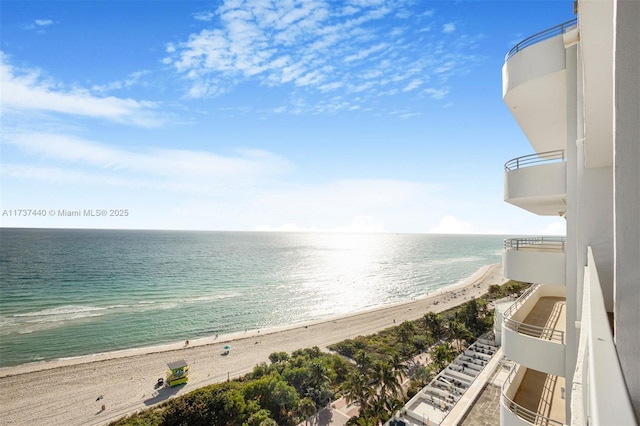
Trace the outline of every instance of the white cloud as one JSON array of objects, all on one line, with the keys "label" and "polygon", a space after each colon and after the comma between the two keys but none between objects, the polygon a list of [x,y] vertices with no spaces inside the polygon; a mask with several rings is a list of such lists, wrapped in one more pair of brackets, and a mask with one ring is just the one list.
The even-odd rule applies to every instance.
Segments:
[{"label": "white cloud", "polygon": [[35,20],[35,25],[42,27],[52,25],[54,22],[52,20],[48,19],[39,19]]},{"label": "white cloud", "polygon": [[348,56],[344,58],[344,62],[350,62],[360,60],[365,58],[388,47],[387,43],[380,43],[370,47],[366,49],[361,50],[354,54]]},{"label": "white cloud", "polygon": [[[343,7],[327,0],[312,0],[300,3],[290,2],[248,2],[240,0],[224,1],[213,13],[217,17],[205,30],[190,35],[185,42],[169,44],[163,63],[171,65],[188,83],[187,93],[191,97],[221,96],[232,91],[235,86],[247,80],[272,87],[287,85],[293,90],[299,87],[307,89],[307,95],[323,96],[329,92],[338,92],[344,96],[359,94],[359,106],[374,107],[372,100],[383,106],[380,96],[389,97],[412,91],[419,85],[419,78],[438,73],[440,87],[432,87],[440,95],[431,97],[438,100],[449,92],[444,84],[449,77],[474,61],[475,56],[470,53],[471,43],[459,43],[456,37],[444,44],[441,34],[421,31],[434,20],[433,11],[425,11],[419,3],[411,5],[411,11],[403,2],[371,1],[351,2]],[[406,26],[407,11],[424,25]],[[454,23],[443,24],[444,32],[454,32]],[[322,104],[315,97],[308,105]],[[301,112],[300,108],[288,108],[290,112]]]},{"label": "white cloud", "polygon": [[79,88],[64,90],[57,84],[43,77],[38,70],[18,70],[7,63],[5,55],[0,52],[0,85],[2,89],[2,96],[0,102],[3,113],[7,111],[39,111],[97,118],[146,127],[160,126],[161,122],[154,110],[158,107],[153,102],[124,99],[111,96],[107,97],[97,97],[91,94],[88,90]]},{"label": "white cloud", "polygon": [[422,85],[422,81],[419,79],[414,79],[408,84],[402,90],[406,92],[409,91],[411,91],[421,86]]},{"label": "white cloud", "polygon": [[363,232],[379,232],[387,230],[387,224],[393,223],[393,230],[417,228],[424,221],[425,212],[428,216],[429,201],[433,199],[434,186],[425,183],[396,180],[368,179],[342,179],[319,184],[298,184],[293,186],[285,183],[276,184],[260,192],[251,202],[253,207],[244,210],[258,213],[249,213],[247,220],[253,220],[255,224],[268,224],[276,229],[281,224],[295,224],[302,230],[313,228],[325,231],[346,232],[359,230]]},{"label": "white cloud", "polygon": [[443,25],[443,33],[447,34],[455,32],[456,29],[455,24],[451,23],[447,23]]},{"label": "white cloud", "polygon": [[472,226],[470,223],[458,220],[458,219],[451,215],[447,215],[440,220],[439,224],[435,227],[428,231],[429,233],[446,234],[468,234],[472,233]]},{"label": "white cloud", "polygon": [[201,21],[211,21],[215,15],[211,12],[209,11],[205,11],[207,12],[202,12],[196,13],[193,15],[194,19]]},{"label": "white cloud", "polygon": [[416,112],[414,113],[402,113],[398,114],[398,116],[404,119],[408,119],[414,117],[420,116],[424,114]]},{"label": "white cloud", "polygon": [[45,28],[54,24],[54,21],[49,19],[37,19],[32,22],[23,26],[24,29],[29,30],[35,30],[36,32],[44,34],[45,32]]},{"label": "white cloud", "polygon": [[343,87],[344,83],[340,82],[334,82],[325,84],[319,86],[319,90],[323,92],[326,92],[338,89],[342,87]]},{"label": "white cloud", "polygon": [[6,179],[15,179],[37,181],[56,184],[73,185],[80,185],[105,187],[114,187],[144,189],[154,188],[155,184],[151,181],[134,181],[128,178],[98,171],[92,171],[74,170],[67,167],[62,167],[35,165],[11,164],[2,164],[1,176]]},{"label": "white cloud", "polygon": [[446,63],[445,63],[438,67],[434,69],[434,73],[439,74],[441,74],[447,72],[451,70],[456,66],[455,62],[450,61]]},{"label": "white cloud", "polygon": [[422,93],[429,96],[434,99],[443,99],[449,91],[445,88],[441,89],[429,88],[425,88]]},{"label": "white cloud", "polygon": [[[293,167],[287,160],[269,152],[247,149],[228,155],[196,150],[172,150],[156,147],[117,147],[64,134],[16,133],[3,135],[3,148],[12,152],[12,160],[2,159],[1,177],[7,188],[33,188],[19,193],[13,189],[3,192],[4,201],[16,200],[24,193],[31,199],[43,200],[52,194],[56,195],[46,208],[59,208],[89,203],[89,199],[108,201],[112,204],[124,205],[139,214],[150,209],[149,202],[162,207],[153,219],[159,226],[180,229],[204,229],[251,230],[261,223],[260,230],[287,230],[335,232],[385,232],[390,222],[394,230],[405,231],[416,228],[430,213],[433,195],[439,188],[426,183],[396,180],[372,179],[335,179],[317,183],[293,183],[288,176]],[[146,228],[152,225],[142,216],[137,216],[138,222],[128,222],[126,226]]]},{"label": "white cloud", "polygon": [[149,71],[138,71],[129,74],[125,79],[121,81],[117,81],[101,85],[95,85],[91,87],[91,91],[102,93],[122,89],[126,89],[131,88],[138,85],[144,85],[141,80],[144,76],[149,74]]},{"label": "white cloud", "polygon": [[224,156],[209,152],[201,151],[158,148],[147,148],[143,149],[115,147],[66,135],[39,133],[6,134],[3,142],[19,148],[31,157],[39,158],[38,164],[32,165],[3,163],[3,167],[13,176],[51,181],[79,182],[89,180],[97,184],[135,186],[153,187],[185,192],[201,193],[216,192],[221,185],[227,187],[239,187],[268,184],[269,180],[290,170],[290,164],[280,157],[265,151],[239,148],[235,156]]}]

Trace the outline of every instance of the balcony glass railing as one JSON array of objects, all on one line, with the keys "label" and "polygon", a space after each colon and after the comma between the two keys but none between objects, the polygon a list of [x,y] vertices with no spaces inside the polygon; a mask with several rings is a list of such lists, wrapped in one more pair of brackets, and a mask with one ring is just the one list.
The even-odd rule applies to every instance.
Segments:
[{"label": "balcony glass railing", "polygon": [[577,25],[577,18],[575,18],[555,26],[542,31],[524,39],[514,46],[507,54],[505,58],[505,63],[510,58],[520,51],[532,45],[558,35],[566,33],[570,29]]},{"label": "balcony glass railing", "polygon": [[564,152],[563,150],[557,150],[540,153],[532,154],[512,159],[505,163],[505,171],[510,171],[542,163],[548,163],[561,162],[565,161]]},{"label": "balcony glass railing", "polygon": [[511,370],[502,387],[501,398],[502,404],[518,417],[523,420],[533,425],[558,426],[563,426],[564,422],[552,419],[539,413],[526,408],[515,402],[507,396],[507,389],[512,385],[516,371],[516,365],[514,365]]},{"label": "balcony glass railing", "polygon": [[559,237],[528,237],[508,239],[504,239],[504,249],[511,249],[515,250],[528,249],[533,249],[558,252],[564,252],[567,238],[558,236]]}]

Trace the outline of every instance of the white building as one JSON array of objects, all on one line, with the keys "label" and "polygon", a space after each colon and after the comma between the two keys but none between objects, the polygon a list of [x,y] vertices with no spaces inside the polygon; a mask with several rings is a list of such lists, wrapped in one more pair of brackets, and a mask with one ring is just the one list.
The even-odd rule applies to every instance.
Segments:
[{"label": "white building", "polygon": [[534,150],[508,162],[505,166],[505,201],[534,214],[564,216],[567,226],[566,239],[526,238],[506,241],[503,261],[505,278],[535,283],[503,316],[502,343],[505,355],[517,363],[503,387],[501,399],[501,425],[557,424],[588,425],[635,425],[640,417],[640,0],[579,0],[573,4],[577,19],[539,33],[523,41],[509,52],[503,70],[503,98]]}]

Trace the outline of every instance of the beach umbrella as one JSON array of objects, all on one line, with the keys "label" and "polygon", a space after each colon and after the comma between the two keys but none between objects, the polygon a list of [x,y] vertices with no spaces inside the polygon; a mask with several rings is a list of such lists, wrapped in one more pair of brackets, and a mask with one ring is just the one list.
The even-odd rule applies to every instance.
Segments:
[{"label": "beach umbrella", "polygon": [[228,350],[232,347],[229,345],[225,345],[224,348],[226,350]]}]

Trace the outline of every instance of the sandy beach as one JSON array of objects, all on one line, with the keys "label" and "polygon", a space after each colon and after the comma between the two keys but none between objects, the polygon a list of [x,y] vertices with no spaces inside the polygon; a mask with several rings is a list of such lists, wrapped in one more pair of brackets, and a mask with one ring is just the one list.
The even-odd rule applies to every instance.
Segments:
[{"label": "sandy beach", "polygon": [[[475,274],[457,285],[426,295],[422,298],[346,316],[274,329],[257,330],[190,341],[188,346],[183,342],[160,346],[135,349],[0,369],[0,425],[104,425],[121,417],[206,385],[241,376],[252,370],[255,365],[268,361],[269,354],[279,351],[291,352],[298,349],[317,346],[324,350],[328,345],[360,335],[368,335],[408,320],[418,319],[430,310],[440,312],[485,293],[491,284],[501,284],[505,282],[500,264],[483,267]],[[166,375],[167,363],[179,359],[185,359],[190,364],[190,377],[187,385],[175,388],[163,388],[159,392],[153,389],[157,379]],[[224,345],[231,345],[229,355],[222,355]]]}]

